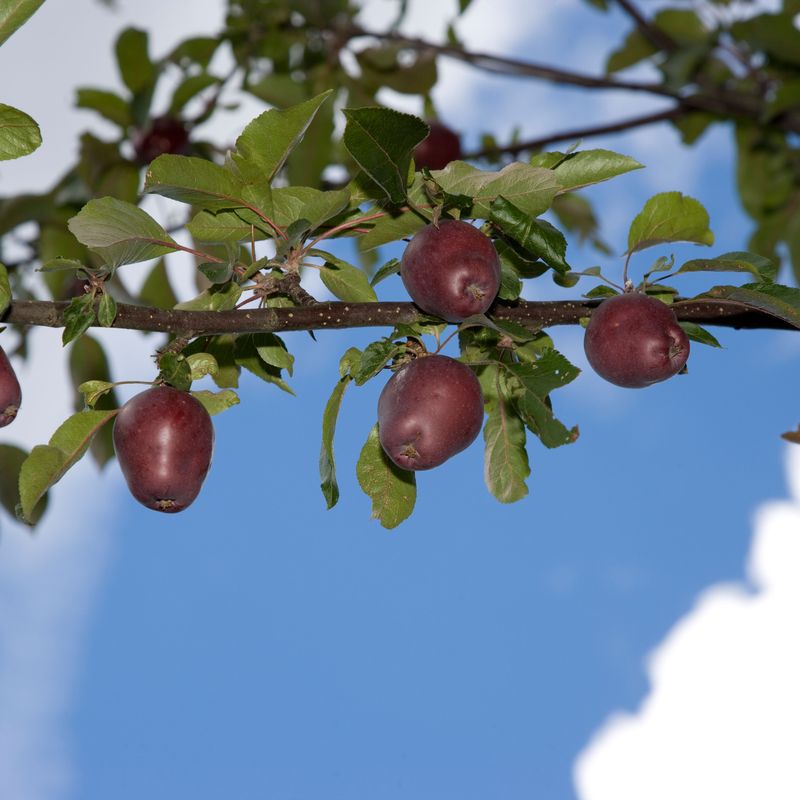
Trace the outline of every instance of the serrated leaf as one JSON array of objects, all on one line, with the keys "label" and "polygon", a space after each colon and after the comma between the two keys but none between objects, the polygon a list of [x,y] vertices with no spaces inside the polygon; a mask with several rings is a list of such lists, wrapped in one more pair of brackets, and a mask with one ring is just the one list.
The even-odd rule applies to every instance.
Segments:
[{"label": "serrated leaf", "polygon": [[192,377],[190,364],[182,354],[168,352],[161,355],[158,360],[158,365],[160,370],[159,375],[160,380],[181,391],[188,391],[192,383]]},{"label": "serrated leaf", "polygon": [[202,390],[192,391],[191,395],[197,399],[205,408],[209,415],[214,416],[240,403],[238,395],[234,391],[227,389],[217,392]]},{"label": "serrated leaf", "polygon": [[340,359],[339,364],[339,371],[340,377],[344,377],[349,374],[351,376],[356,373],[359,368],[362,355],[362,351],[354,347],[350,347],[343,355]]},{"label": "serrated leaf", "polygon": [[235,163],[246,177],[258,175],[267,183],[271,183],[276,174],[283,166],[291,153],[301,140],[323,102],[328,98],[333,90],[329,90],[302,103],[282,110],[272,109],[264,112],[249,123],[236,141]]},{"label": "serrated leaf", "polygon": [[2,315],[11,303],[12,295],[6,266],[0,261],[0,315]]},{"label": "serrated leaf", "polygon": [[389,460],[381,447],[378,436],[378,428],[377,423],[371,430],[358,459],[356,472],[359,484],[372,501],[372,518],[378,519],[384,528],[392,529],[409,517],[413,510],[416,499],[416,481],[414,472],[402,470]]},{"label": "serrated leaf", "polygon": [[702,271],[748,272],[755,276],[758,281],[771,282],[776,279],[779,265],[770,259],[752,253],[735,251],[709,259],[698,259],[689,261],[683,264],[675,274]]},{"label": "serrated leaf", "polygon": [[643,209],[632,222],[628,238],[628,253],[633,253],[655,245],[670,242],[690,242],[706,245],[713,245],[714,237],[709,228],[709,218],[707,212],[700,202],[679,192],[668,192],[655,195],[648,200]]},{"label": "serrated leaf", "polygon": [[135,94],[151,86],[155,81],[157,76],[155,65],[151,62],[148,51],[148,35],[146,31],[137,29],[131,27],[124,30],[118,37],[115,47],[118,67],[124,84]]},{"label": "serrated leaf", "polygon": [[273,189],[273,214],[275,223],[287,229],[292,222],[303,219],[308,221],[308,231],[312,232],[347,208],[350,200],[350,193],[348,189],[323,191],[303,186],[292,186]]},{"label": "serrated leaf", "polygon": [[610,151],[601,149],[592,149],[573,153],[569,155],[565,155],[554,171],[559,183],[563,187],[562,191],[571,191],[602,182],[637,169],[642,169],[643,165],[630,157]]},{"label": "serrated leaf", "polygon": [[101,325],[105,327],[111,327],[117,315],[117,304],[113,297],[105,291],[101,297],[98,305],[97,318]]},{"label": "serrated leaf", "polygon": [[62,334],[62,344],[65,345],[84,334],[96,319],[94,307],[94,300],[91,294],[86,294],[72,299],[64,312],[64,328]]},{"label": "serrated leaf", "polygon": [[499,196],[492,204],[489,220],[523,247],[528,253],[532,254],[560,272],[567,272],[570,268],[565,259],[567,243],[562,233],[548,222],[530,217],[505,198]]},{"label": "serrated leaf", "polygon": [[718,340],[706,329],[695,323],[684,321],[678,323],[687,335],[690,340],[710,346],[718,348],[722,347]]},{"label": "serrated leaf", "polygon": [[40,146],[42,141],[40,129],[36,121],[24,112],[11,106],[0,103],[0,161],[14,159],[28,155],[33,152]]},{"label": "serrated leaf", "polygon": [[[20,448],[12,445],[0,444],[0,504],[12,518],[16,518],[16,508],[20,501],[19,494],[19,475],[21,467],[29,454]],[[45,495],[34,510],[32,517],[31,524],[35,524],[45,511],[47,496]]]},{"label": "serrated leaf", "polygon": [[355,109],[343,109],[347,121],[343,137],[343,144],[359,166],[383,191],[391,202],[399,205],[405,200],[407,193],[406,189],[412,151],[428,134],[429,128],[423,121],[412,115],[380,107],[367,107]]},{"label": "serrated leaf", "polygon": [[36,10],[43,4],[44,0],[5,0],[0,6],[0,46],[35,13]]},{"label": "serrated leaf", "polygon": [[199,352],[184,356],[189,366],[192,381],[199,380],[208,375],[213,376],[217,374],[219,368],[215,357],[207,352]]},{"label": "serrated leaf", "polygon": [[337,504],[339,497],[339,489],[336,477],[335,463],[333,445],[336,425],[344,393],[350,381],[349,376],[345,375],[336,384],[324,410],[322,424],[322,439],[319,463],[319,467],[321,482],[320,487],[325,498],[328,510]]},{"label": "serrated leaf", "polygon": [[698,297],[709,297],[733,300],[741,303],[751,308],[770,314],[791,324],[800,329],[800,289],[772,283],[752,283],[738,287],[734,286],[718,286]]},{"label": "serrated leaf", "polygon": [[324,251],[312,250],[311,254],[325,259],[325,264],[320,270],[320,277],[324,285],[339,299],[345,302],[377,302],[377,296],[364,271],[331,254]]},{"label": "serrated leaf", "polygon": [[77,90],[76,107],[94,111],[121,128],[126,128],[133,123],[130,107],[127,101],[115,93],[104,90],[89,88],[82,88]]},{"label": "serrated leaf", "polygon": [[489,490],[496,499],[506,504],[520,500],[529,493],[524,480],[531,474],[526,449],[526,431],[521,419],[514,412],[508,403],[501,399],[488,405],[488,416],[483,429],[485,445],[484,468],[484,480]]},{"label": "serrated leaf", "polygon": [[351,373],[356,385],[362,385],[380,372],[393,357],[397,353],[402,350],[402,346],[389,339],[385,338],[371,343],[361,353],[357,368]]},{"label": "serrated leaf", "polygon": [[97,432],[118,413],[117,409],[104,411],[83,411],[71,416],[55,431],[48,444],[35,446],[22,466],[20,472],[19,485],[22,519],[31,523],[37,505],[49,488],[59,481],[63,476],[85,453]]},{"label": "serrated leaf", "polygon": [[110,196],[89,201],[78,214],[68,221],[68,226],[73,235],[83,244],[96,253],[113,269],[122,265],[156,258],[178,249],[178,245],[151,216],[136,206]]}]

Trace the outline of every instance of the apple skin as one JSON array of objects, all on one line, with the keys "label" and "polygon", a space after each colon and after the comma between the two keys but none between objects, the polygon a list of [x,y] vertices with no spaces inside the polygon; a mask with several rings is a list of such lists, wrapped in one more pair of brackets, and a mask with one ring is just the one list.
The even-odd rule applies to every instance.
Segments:
[{"label": "apple skin", "polygon": [[500,261],[491,239],[470,224],[459,220],[444,220],[427,226],[414,235],[402,256],[400,274],[407,292],[421,310],[450,322],[460,322],[473,315],[485,313],[494,301],[499,290],[501,277]]},{"label": "apple skin", "polygon": [[404,366],[393,375],[382,390],[378,405],[379,440],[387,457],[402,469],[418,471],[436,467],[467,447],[474,441],[482,427],[484,415],[484,400],[478,379],[468,366],[447,356],[439,355],[420,356]]},{"label": "apple skin", "polygon": [[182,155],[188,152],[189,137],[187,129],[183,122],[177,118],[166,115],[152,120],[149,127],[138,132],[133,139],[134,148],[138,162],[142,165],[148,165],[156,158],[163,154],[177,154]]},{"label": "apple skin", "polygon": [[17,415],[21,402],[21,388],[14,370],[4,350],[0,347],[0,427],[4,427],[13,422]]},{"label": "apple skin", "polygon": [[604,300],[593,312],[585,333],[584,346],[589,363],[600,376],[619,386],[631,388],[642,388],[667,379],[678,373],[684,366],[689,356],[690,344],[687,335],[679,325],[673,311],[663,302],[638,292],[630,292]]},{"label": "apple skin", "polygon": [[460,138],[453,130],[439,122],[433,121],[429,122],[430,132],[426,138],[414,149],[413,156],[417,171],[425,168],[432,170],[444,169],[451,161],[460,160],[462,156]]},{"label": "apple skin", "polygon": [[114,445],[121,469],[131,492],[136,499],[148,508],[167,513],[179,512],[188,507],[197,497],[210,466],[214,441],[214,430],[210,416],[201,403],[188,393],[166,386],[157,386],[135,396],[124,405],[115,419],[113,434]]}]

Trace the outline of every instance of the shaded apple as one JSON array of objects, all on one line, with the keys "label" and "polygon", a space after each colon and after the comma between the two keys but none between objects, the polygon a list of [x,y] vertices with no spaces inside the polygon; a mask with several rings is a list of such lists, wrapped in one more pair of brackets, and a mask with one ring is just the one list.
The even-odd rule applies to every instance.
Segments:
[{"label": "shaded apple", "polygon": [[21,388],[14,370],[4,350],[0,347],[0,427],[4,427],[9,424],[16,418],[21,402]]},{"label": "shaded apple", "polygon": [[678,323],[673,311],[663,302],[638,292],[631,292],[606,299],[594,310],[585,333],[584,346],[589,363],[600,376],[617,385],[632,388],[642,388],[671,377],[683,368],[689,356],[689,339]]},{"label": "shaded apple", "polygon": [[124,405],[115,419],[113,434],[114,445],[121,469],[131,492],[136,499],[149,508],[168,513],[178,512],[189,506],[197,496],[210,466],[214,440],[213,423],[203,405],[190,394],[167,386],[157,386],[135,396]]},{"label": "shaded apple", "polygon": [[501,273],[499,258],[491,239],[473,226],[460,220],[445,220],[436,225],[428,225],[416,234],[406,248],[402,256],[400,274],[405,287],[411,298],[423,311],[451,322],[459,322],[473,315],[485,313],[494,301],[500,287]]},{"label": "shaded apple", "polygon": [[413,156],[417,170],[424,168],[431,170],[437,170],[445,168],[451,161],[460,160],[462,156],[460,138],[455,132],[445,125],[436,121],[429,122],[430,132],[426,138],[414,149]]},{"label": "shaded apple", "polygon": [[472,370],[464,364],[444,355],[428,355],[419,357],[404,366],[390,378],[380,395],[378,407],[379,439],[385,453],[398,466],[407,470],[423,470],[436,467],[471,444],[481,430],[484,414],[484,400],[478,380]]},{"label": "shaded apple", "polygon": [[167,154],[186,154],[188,150],[189,137],[187,128],[181,120],[171,116],[165,115],[152,120],[148,128],[138,131],[133,138],[133,144],[138,162],[143,165],[147,165],[160,155]]}]

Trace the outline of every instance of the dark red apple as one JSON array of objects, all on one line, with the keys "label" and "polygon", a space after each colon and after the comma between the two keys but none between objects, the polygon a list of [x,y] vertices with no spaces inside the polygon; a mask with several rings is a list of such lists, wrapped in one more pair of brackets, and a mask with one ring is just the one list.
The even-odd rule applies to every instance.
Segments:
[{"label": "dark red apple", "polygon": [[124,477],[133,496],[148,508],[169,513],[181,511],[190,505],[198,495],[210,466],[214,440],[213,424],[209,415],[201,403],[188,393],[166,386],[157,386],[135,396],[124,405],[115,419],[113,434],[114,446]]},{"label": "dark red apple", "polygon": [[445,220],[436,225],[428,225],[416,234],[406,248],[402,257],[400,275],[411,298],[423,311],[451,322],[459,322],[473,315],[485,313],[494,300],[500,287],[501,272],[499,259],[492,240],[474,226],[459,220]]},{"label": "dark red apple", "polygon": [[162,154],[185,154],[188,150],[189,135],[186,127],[182,121],[169,115],[153,119],[149,127],[138,132],[133,138],[133,144],[139,164],[146,165]]},{"label": "dark red apple", "polygon": [[431,170],[437,170],[445,168],[451,161],[460,160],[462,156],[460,137],[448,127],[440,122],[433,121],[429,123],[431,133],[414,149],[413,156],[417,170],[424,168]]},{"label": "dark red apple", "polygon": [[471,444],[481,430],[484,414],[484,400],[478,380],[470,367],[444,355],[428,355],[419,357],[404,366],[390,378],[380,395],[378,407],[379,439],[385,453],[397,466],[407,470],[423,470],[436,467]]},{"label": "dark red apple", "polygon": [[16,418],[21,402],[21,388],[14,370],[4,350],[0,347],[0,427],[4,427],[9,424]]},{"label": "dark red apple", "polygon": [[678,323],[673,311],[663,302],[638,292],[630,292],[607,299],[594,310],[585,333],[584,346],[589,363],[600,376],[621,387],[642,388],[671,377],[683,368],[688,358],[690,346],[688,337]]}]

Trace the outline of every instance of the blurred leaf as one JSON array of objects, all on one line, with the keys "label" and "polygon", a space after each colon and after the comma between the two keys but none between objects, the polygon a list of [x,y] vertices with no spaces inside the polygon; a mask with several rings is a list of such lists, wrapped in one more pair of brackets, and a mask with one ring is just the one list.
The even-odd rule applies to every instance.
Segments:
[{"label": "blurred leaf", "polygon": [[203,72],[198,74],[188,76],[177,86],[173,94],[169,110],[169,114],[174,117],[178,116],[186,105],[195,97],[209,87],[219,84],[219,79],[207,73]]},{"label": "blurred leaf", "polygon": [[176,305],[177,299],[169,282],[165,263],[163,259],[159,259],[148,275],[139,293],[139,301],[145,305],[162,309],[171,309]]},{"label": "blurred leaf", "polygon": [[778,265],[770,259],[752,253],[736,251],[724,254],[711,259],[699,259],[685,262],[675,274],[700,271],[749,272],[760,282],[772,282],[777,278]]},{"label": "blurred leaf", "polygon": [[59,481],[64,474],[83,456],[97,432],[118,413],[116,409],[108,411],[82,411],[69,417],[55,432],[47,445],[36,445],[22,465],[19,480],[22,519],[30,524],[33,520],[37,505],[50,487]]},{"label": "blurred leaf", "polygon": [[113,269],[122,265],[156,258],[178,249],[178,245],[152,217],[136,206],[112,197],[105,197],[89,201],[68,223],[69,229],[76,238],[99,256]]},{"label": "blurred leaf", "polygon": [[378,519],[384,528],[392,529],[409,517],[413,510],[416,499],[416,484],[415,473],[401,469],[388,459],[379,443],[378,428],[377,423],[371,430],[357,462],[357,478],[362,489],[372,500],[372,518]]},{"label": "blurred leaf", "polygon": [[336,477],[335,463],[333,446],[336,424],[344,393],[350,381],[349,376],[345,375],[336,384],[324,410],[322,424],[322,439],[319,463],[321,483],[320,487],[325,498],[328,510],[337,504],[339,497],[339,489]]},{"label": "blurred leaf", "polygon": [[764,13],[745,20],[739,20],[732,25],[730,30],[734,38],[746,43],[748,47],[762,50],[779,61],[795,66],[800,65],[800,32],[794,24],[793,15],[789,13],[775,14],[768,14]]},{"label": "blurred leaf", "polygon": [[11,106],[0,103],[0,161],[14,159],[28,155],[34,151],[40,146],[42,141],[41,134],[38,124],[27,114]]},{"label": "blurred leaf", "polygon": [[725,299],[737,301],[750,308],[770,314],[791,324],[800,329],[800,289],[772,283],[752,283],[738,287],[734,286],[718,286],[699,296]]},{"label": "blurred leaf", "polygon": [[124,30],[119,36],[116,43],[116,53],[118,66],[123,82],[132,93],[138,93],[154,84],[156,79],[156,68],[150,59],[148,51],[148,35],[146,31],[136,29],[131,27]]},{"label": "blurred leaf", "polygon": [[606,63],[606,72],[611,73],[623,70],[640,62],[655,54],[657,50],[638,28],[635,28],[628,33],[621,46],[612,52],[609,56]]},{"label": "blurred leaf", "polygon": [[77,89],[76,107],[95,111],[108,120],[124,129],[133,123],[129,103],[118,95],[110,91],[88,88]]},{"label": "blurred leaf", "polygon": [[356,109],[343,109],[347,121],[343,137],[344,146],[361,168],[384,192],[390,201],[399,205],[406,199],[406,185],[413,148],[427,136],[429,129],[425,123],[415,116],[384,108],[368,107]]},{"label": "blurred leaf", "polygon": [[0,261],[0,315],[2,315],[11,303],[12,298],[12,294],[9,282],[7,270],[4,264]]},{"label": "blurred leaf", "polygon": [[0,46],[34,14],[37,9],[43,4],[44,0],[5,0],[0,6]]},{"label": "blurred leaf", "polygon": [[633,253],[658,244],[669,242],[691,242],[707,245],[713,244],[714,238],[709,228],[709,219],[707,211],[698,201],[679,192],[666,192],[651,197],[631,224],[628,239],[628,253]]}]

